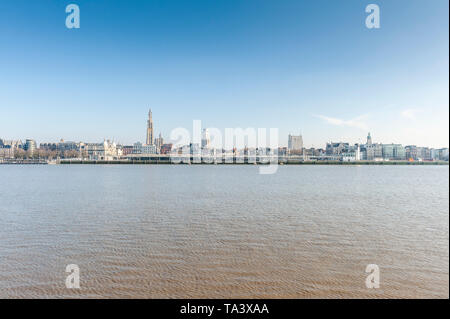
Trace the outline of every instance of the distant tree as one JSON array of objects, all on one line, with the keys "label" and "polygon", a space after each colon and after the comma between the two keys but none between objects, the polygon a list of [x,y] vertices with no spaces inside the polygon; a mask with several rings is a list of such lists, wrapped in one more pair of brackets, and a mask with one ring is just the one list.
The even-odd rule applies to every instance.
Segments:
[{"label": "distant tree", "polygon": [[49,151],[49,159],[55,159],[57,158],[57,154],[58,154],[56,150],[53,150]]},{"label": "distant tree", "polygon": [[26,157],[26,153],[23,149],[17,148],[14,151],[14,158],[17,159],[25,159]]},{"label": "distant tree", "polygon": [[65,150],[63,154],[63,158],[75,158],[79,157],[79,155],[78,151],[74,150]]},{"label": "distant tree", "polygon": [[49,159],[50,157],[50,151],[47,149],[38,149],[36,152],[38,156],[38,158],[43,159]]}]

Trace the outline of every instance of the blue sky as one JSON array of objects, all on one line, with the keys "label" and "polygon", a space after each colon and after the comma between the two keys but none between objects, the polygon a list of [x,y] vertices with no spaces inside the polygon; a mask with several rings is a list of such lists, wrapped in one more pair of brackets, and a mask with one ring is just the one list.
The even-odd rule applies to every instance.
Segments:
[{"label": "blue sky", "polygon": [[[39,142],[57,141],[61,138],[78,141],[100,141],[107,137],[123,143],[144,142],[147,108],[152,107],[156,133],[168,137],[172,129],[180,127],[192,128],[192,120],[201,120],[204,127],[252,127],[279,128],[280,144],[287,144],[287,133],[302,133],[306,146],[322,147],[328,141],[362,142],[370,130],[375,142],[425,145],[435,147],[447,147],[449,143],[449,25],[447,0],[420,1],[414,0],[381,1],[219,0],[175,1],[63,0],[9,1],[0,1],[0,138],[13,139],[35,138]],[[381,13],[381,29],[367,29],[365,7],[371,3],[379,4]],[[79,4],[81,14],[81,29],[67,29],[65,7],[71,3]]]}]

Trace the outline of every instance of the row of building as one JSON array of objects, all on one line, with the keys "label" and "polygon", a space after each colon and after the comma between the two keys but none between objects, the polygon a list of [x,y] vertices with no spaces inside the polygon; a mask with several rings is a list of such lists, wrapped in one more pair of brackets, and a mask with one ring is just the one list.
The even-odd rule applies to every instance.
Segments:
[{"label": "row of building", "polygon": [[13,158],[46,158],[50,159],[63,158],[77,158],[93,160],[115,160],[123,158],[133,154],[169,154],[172,149],[172,143],[164,144],[164,141],[160,133],[159,138],[154,138],[153,131],[153,126],[152,113],[150,109],[148,116],[147,127],[147,136],[145,144],[137,142],[132,145],[121,145],[109,140],[105,140],[100,143],[93,143],[66,141],[62,140],[56,143],[41,143],[38,148],[36,141],[32,139],[27,139],[24,144],[21,140],[15,141],[7,141],[0,139],[0,158],[12,159]]},{"label": "row of building", "polygon": [[30,154],[34,153],[37,148],[36,143],[35,141],[31,139],[27,139],[24,144],[22,141],[18,140],[4,140],[0,139],[0,158],[14,158],[15,154],[17,154],[17,151],[21,151],[21,152]]},{"label": "row of building", "polygon": [[97,143],[74,142],[61,140],[57,143],[41,143],[38,148],[36,142],[29,138],[23,143],[19,141],[5,141],[0,138],[0,159],[17,158],[43,158],[47,159],[66,158],[74,158],[94,160],[112,160],[142,157],[152,155],[187,154],[200,154],[204,156],[259,156],[270,155],[299,157],[304,160],[373,161],[386,161],[390,160],[401,161],[449,161],[449,148],[436,149],[425,147],[418,147],[414,145],[403,146],[399,144],[389,144],[373,143],[372,138],[369,132],[365,144],[352,144],[344,142],[331,142],[326,144],[325,148],[304,148],[302,135],[288,135],[288,146],[275,149],[265,148],[249,148],[226,150],[212,148],[208,129],[203,130],[200,144],[190,144],[174,150],[172,143],[164,143],[162,136],[154,138],[152,111],[149,110],[147,122],[146,143],[137,142],[132,145],[121,145],[109,140]]},{"label": "row of building", "polygon": [[12,159],[15,158],[46,158],[50,159],[63,158],[77,158],[95,160],[113,160],[120,159],[131,154],[168,154],[171,152],[172,144],[163,144],[159,146],[142,144],[138,142],[131,146],[125,145],[121,145],[109,140],[105,140],[99,143],[71,142],[61,141],[57,143],[41,143],[38,148],[35,141],[30,139],[24,143],[21,141],[8,141],[0,139],[0,158]]},{"label": "row of building", "polygon": [[400,144],[389,144],[373,143],[371,134],[369,133],[365,144],[352,144],[344,142],[331,142],[327,143],[325,149],[304,149],[302,135],[298,136],[288,135],[288,147],[286,151],[286,155],[302,155],[306,158],[325,158],[344,161],[356,161],[361,160],[374,161],[393,160],[400,161],[404,160],[413,161],[449,161],[449,148],[436,149],[427,147],[420,147],[413,145],[404,146]]}]

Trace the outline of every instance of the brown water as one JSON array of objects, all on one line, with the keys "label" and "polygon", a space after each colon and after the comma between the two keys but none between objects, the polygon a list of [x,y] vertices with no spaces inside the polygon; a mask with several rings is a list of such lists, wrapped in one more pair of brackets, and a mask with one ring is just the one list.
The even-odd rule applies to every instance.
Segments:
[{"label": "brown water", "polygon": [[[281,166],[275,175],[259,175],[255,166],[14,166],[0,165],[0,298],[21,298],[99,297],[106,298],[317,298],[449,298],[449,166]],[[76,263],[80,268],[81,289],[66,289],[65,284],[65,266]],[[366,289],[366,264],[378,264],[381,276],[379,289]]]}]

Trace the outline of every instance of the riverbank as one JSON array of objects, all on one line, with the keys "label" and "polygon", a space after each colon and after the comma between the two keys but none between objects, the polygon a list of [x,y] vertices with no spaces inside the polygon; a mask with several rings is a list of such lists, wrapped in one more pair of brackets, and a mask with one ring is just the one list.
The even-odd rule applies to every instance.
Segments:
[{"label": "riverbank", "polygon": [[[267,162],[253,162],[243,161],[213,162],[200,161],[180,162],[173,162],[169,160],[112,160],[108,161],[102,160],[61,160],[58,164],[98,164],[102,165],[139,164],[139,165],[146,164],[150,164],[157,165],[161,164],[168,165],[218,165],[267,165],[271,163]],[[285,161],[279,160],[278,165],[449,165],[449,162],[441,161],[425,162],[413,161],[415,162],[405,161],[355,161],[351,162],[335,161],[307,161],[289,160]],[[277,164],[276,162],[271,164]]]},{"label": "riverbank", "polygon": [[11,160],[7,159],[9,160],[0,160],[0,165],[41,165],[45,165],[49,164],[49,162],[45,160]]},{"label": "riverbank", "polygon": [[267,159],[263,160],[251,160],[239,158],[230,159],[219,161],[221,160],[201,159],[195,158],[183,159],[159,158],[137,159],[105,160],[91,160],[69,159],[64,159],[48,161],[44,160],[7,160],[0,161],[0,165],[37,165],[58,164],[71,165],[69,164],[88,165],[127,165],[136,164],[141,165],[145,164],[160,165],[213,165],[266,165],[270,164],[287,165],[449,165],[449,161],[346,161],[324,160],[307,161],[302,160],[281,158],[270,163]]}]

